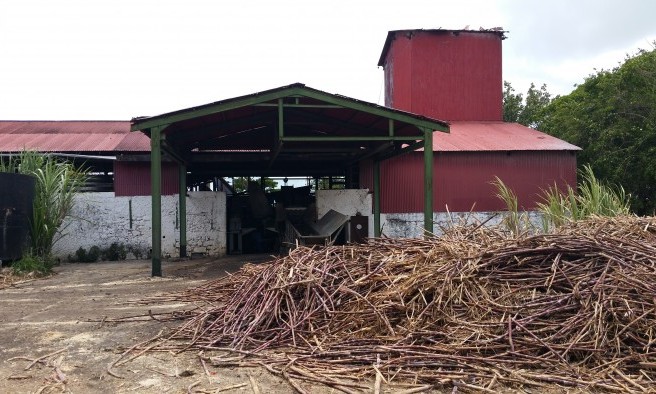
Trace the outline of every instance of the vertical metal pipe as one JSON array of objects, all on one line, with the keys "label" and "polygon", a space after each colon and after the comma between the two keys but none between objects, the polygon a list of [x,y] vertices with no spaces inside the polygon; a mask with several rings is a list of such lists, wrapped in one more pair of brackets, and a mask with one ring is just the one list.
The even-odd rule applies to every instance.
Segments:
[{"label": "vertical metal pipe", "polygon": [[429,129],[424,129],[424,228],[426,232],[433,233],[433,131]]},{"label": "vertical metal pipe", "polygon": [[374,159],[373,164],[373,170],[374,204],[374,237],[381,237],[380,216],[380,162]]},{"label": "vertical metal pipe", "polygon": [[152,265],[152,276],[162,276],[161,261],[161,131],[159,127],[150,129],[151,149],[151,185],[152,207],[151,221],[152,231],[152,251],[151,255]]},{"label": "vertical metal pipe", "polygon": [[187,257],[187,235],[186,231],[187,227],[186,202],[186,194],[187,190],[186,181],[186,166],[183,164],[179,164],[179,215],[180,229],[179,227],[180,235],[180,257]]}]

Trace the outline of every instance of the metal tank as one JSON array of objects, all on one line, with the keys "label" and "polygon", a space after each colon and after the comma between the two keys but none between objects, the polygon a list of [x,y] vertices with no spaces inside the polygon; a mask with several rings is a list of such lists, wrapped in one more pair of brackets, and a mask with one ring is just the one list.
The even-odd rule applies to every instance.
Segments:
[{"label": "metal tank", "polygon": [[0,173],[0,261],[8,261],[17,260],[21,258],[28,242],[30,221],[32,217],[35,192],[35,178],[27,175],[10,173]]}]

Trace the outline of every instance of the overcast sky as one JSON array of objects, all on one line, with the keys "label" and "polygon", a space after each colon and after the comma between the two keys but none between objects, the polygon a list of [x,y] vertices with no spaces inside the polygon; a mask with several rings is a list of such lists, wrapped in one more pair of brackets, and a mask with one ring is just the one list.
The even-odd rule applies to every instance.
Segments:
[{"label": "overcast sky", "polygon": [[546,85],[553,94],[566,94],[596,69],[612,68],[639,48],[652,49],[656,34],[656,0],[595,1],[589,0],[446,1],[438,0],[334,0],[330,1],[252,0],[229,1],[211,0],[1,0],[0,8],[0,120],[129,119],[136,116],[154,115],[299,82],[314,88],[376,103],[383,104],[383,71],[376,66],[388,30],[421,28],[470,29],[502,27],[509,32],[503,44],[503,76],[522,92],[533,82]]}]

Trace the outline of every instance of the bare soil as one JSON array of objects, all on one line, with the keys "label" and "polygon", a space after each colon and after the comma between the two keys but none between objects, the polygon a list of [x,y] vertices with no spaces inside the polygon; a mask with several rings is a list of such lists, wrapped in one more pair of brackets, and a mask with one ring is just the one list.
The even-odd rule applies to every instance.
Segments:
[{"label": "bare soil", "polygon": [[[123,378],[108,375],[107,368],[121,353],[135,344],[153,337],[164,328],[177,326],[179,322],[159,322],[147,317],[140,321],[115,323],[112,319],[184,310],[194,306],[182,303],[166,302],[148,305],[135,304],[134,301],[199,285],[203,282],[237,270],[246,262],[259,262],[268,259],[264,256],[235,256],[217,259],[201,259],[163,262],[164,278],[150,277],[150,261],[107,262],[87,264],[65,264],[55,268],[55,275],[48,278],[19,283],[0,290],[0,392],[14,393],[57,392],[90,393],[126,392],[159,393],[213,392],[230,388],[227,392],[293,392],[292,388],[284,380],[272,375],[262,368],[218,368],[208,365],[206,372],[194,351],[176,354],[166,352],[148,353],[112,370]],[[32,362],[46,355],[40,362]]]}]

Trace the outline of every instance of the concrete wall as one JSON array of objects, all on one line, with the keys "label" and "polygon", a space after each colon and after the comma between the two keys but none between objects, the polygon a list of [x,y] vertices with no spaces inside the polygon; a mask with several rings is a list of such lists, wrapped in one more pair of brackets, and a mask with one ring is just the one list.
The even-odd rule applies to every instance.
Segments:
[{"label": "concrete wall", "polygon": [[[372,194],[366,189],[348,189],[346,190],[319,190],[316,195],[317,214],[319,218],[331,209],[352,217],[358,214],[369,217],[369,238],[374,236]],[[439,235],[453,225],[475,225],[485,222],[486,227],[500,225],[507,213],[490,211],[491,212],[433,212],[433,218],[434,222],[433,233]],[[381,214],[382,236],[392,238],[417,238],[422,236],[424,229],[424,212],[414,213],[395,213]],[[528,225],[538,231],[542,230],[542,217],[538,212],[534,211],[521,212],[523,223],[528,220]]]},{"label": "concrete wall", "polygon": [[[103,193],[82,193],[77,196],[71,219],[67,219],[60,230],[60,236],[53,249],[53,254],[64,261],[80,247],[88,249],[95,245],[104,249],[116,241],[134,252],[128,254],[128,258],[146,258],[151,248],[151,196],[115,197],[113,192]],[[187,199],[187,254],[198,253],[205,255],[220,256],[226,254],[226,196],[224,192],[189,192]],[[348,189],[344,190],[321,190],[317,192],[316,199],[317,214],[319,218],[332,209],[349,216],[361,215],[369,217],[369,236],[373,238],[373,223],[372,194],[366,189]],[[179,253],[179,238],[178,195],[162,196],[162,253],[164,257],[177,257]],[[394,238],[409,237],[420,237],[423,233],[423,213],[381,214],[381,223],[383,236]],[[495,212],[464,212],[450,213],[434,212],[434,234],[441,234],[442,230],[454,224],[477,224],[485,221],[487,225],[497,225],[503,220],[504,214]],[[541,216],[536,212],[527,212],[527,217],[536,229],[541,229]]]},{"label": "concrete wall", "polygon": [[320,218],[332,209],[345,215],[352,216],[360,215],[369,217],[369,237],[373,237],[373,215],[372,196],[368,189],[342,189],[340,190],[318,190],[316,194],[317,217]]},{"label": "concrete wall", "polygon": [[[115,197],[113,192],[106,193],[82,193],[77,196],[71,218],[67,219],[60,229],[60,238],[54,245],[53,252],[55,256],[64,259],[81,247],[88,249],[94,245],[104,249],[115,242],[124,244],[128,248],[141,253],[141,257],[145,258],[151,247],[151,196]],[[189,192],[186,200],[187,210],[187,254],[198,253],[212,255],[224,255],[226,251],[226,197],[224,192]],[[164,257],[175,257],[179,255],[179,216],[178,195],[162,196],[162,253]],[[128,258],[134,258],[135,253],[130,253]]]},{"label": "concrete wall", "polygon": [[[437,235],[443,234],[444,230],[454,225],[477,225],[483,222],[485,226],[493,226],[500,225],[507,213],[502,212],[433,212],[433,218],[434,222],[433,233]],[[424,215],[423,213],[409,213],[381,214],[381,224],[383,236],[394,238],[415,238],[423,236],[424,225],[423,221]],[[522,224],[528,221],[528,226],[539,232],[542,228],[542,217],[540,213],[535,211],[520,212]]]}]

